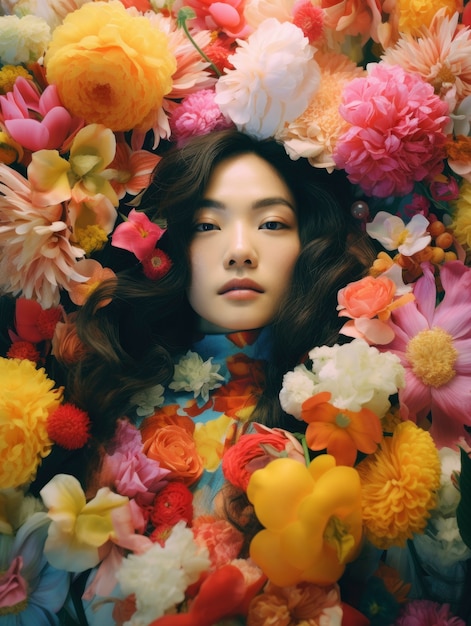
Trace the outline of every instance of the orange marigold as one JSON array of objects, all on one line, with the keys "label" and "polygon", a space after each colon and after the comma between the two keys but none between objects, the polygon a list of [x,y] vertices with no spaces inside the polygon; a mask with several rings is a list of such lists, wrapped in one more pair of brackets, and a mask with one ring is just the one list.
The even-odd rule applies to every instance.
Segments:
[{"label": "orange marigold", "polygon": [[394,545],[402,546],[415,533],[423,531],[432,510],[436,503],[436,493],[440,485],[441,466],[437,450],[430,434],[409,421],[400,423],[395,429],[392,437],[385,437],[379,451],[368,457],[357,467],[362,485],[363,519],[367,536],[372,543],[381,549],[386,549]]}]

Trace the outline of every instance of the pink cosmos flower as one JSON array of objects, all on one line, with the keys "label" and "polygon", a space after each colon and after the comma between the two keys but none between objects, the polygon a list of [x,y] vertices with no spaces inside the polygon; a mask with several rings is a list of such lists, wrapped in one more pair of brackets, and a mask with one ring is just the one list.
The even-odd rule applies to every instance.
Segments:
[{"label": "pink cosmos flower", "polygon": [[0,97],[0,104],[1,114],[6,128],[12,138],[25,148],[32,151],[43,149],[59,149],[66,139],[80,129],[83,125],[83,120],[72,116],[63,106],[59,98],[56,85],[50,85],[41,93],[29,79],[18,77],[12,91]]},{"label": "pink cosmos flower", "polygon": [[435,602],[428,600],[414,600],[407,603],[400,616],[393,625],[396,626],[426,626],[430,625],[437,626],[465,626],[465,622],[460,618],[453,615],[448,604],[441,605]]},{"label": "pink cosmos flower", "polygon": [[132,209],[125,221],[117,226],[112,236],[112,245],[129,251],[133,253],[140,262],[150,255],[154,249],[157,242],[166,231],[150,221],[148,217],[143,213]]},{"label": "pink cosmos flower", "polygon": [[415,181],[431,180],[443,170],[445,157],[446,127],[449,120],[448,104],[435,95],[433,87],[416,74],[407,73],[401,67],[377,63],[368,65],[368,76],[355,79],[345,87],[340,112],[351,127],[338,138],[334,158],[338,168],[345,169],[351,182],[359,185],[367,195],[382,197],[405,195],[412,191]]},{"label": "pink cosmos flower", "polygon": [[398,392],[403,417],[419,421],[431,413],[431,434],[438,447],[452,447],[464,433],[463,425],[471,425],[471,395],[469,391],[469,377],[471,373],[471,328],[469,322],[469,312],[471,293],[471,269],[459,261],[449,261],[441,267],[440,278],[445,294],[443,300],[436,306],[437,291],[433,271],[430,266],[423,265],[424,274],[414,285],[415,300],[393,311],[389,323],[396,334],[394,340],[386,346],[377,346],[381,350],[386,350],[398,355],[405,369],[406,385]]},{"label": "pink cosmos flower", "polygon": [[213,131],[222,130],[232,126],[232,122],[225,117],[214,100],[215,94],[213,89],[204,89],[188,96],[181,103],[174,111],[170,120],[170,124],[172,131],[172,136],[179,147],[183,146],[190,137],[208,134]]}]

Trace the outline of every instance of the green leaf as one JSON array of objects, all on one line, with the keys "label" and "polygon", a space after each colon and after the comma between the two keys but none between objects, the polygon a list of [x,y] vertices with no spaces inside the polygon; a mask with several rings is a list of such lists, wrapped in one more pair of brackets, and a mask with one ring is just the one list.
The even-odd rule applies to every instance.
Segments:
[{"label": "green leaf", "polygon": [[471,460],[467,453],[461,448],[461,470],[459,482],[461,497],[456,514],[459,531],[464,543],[466,544],[468,548],[471,548]]}]

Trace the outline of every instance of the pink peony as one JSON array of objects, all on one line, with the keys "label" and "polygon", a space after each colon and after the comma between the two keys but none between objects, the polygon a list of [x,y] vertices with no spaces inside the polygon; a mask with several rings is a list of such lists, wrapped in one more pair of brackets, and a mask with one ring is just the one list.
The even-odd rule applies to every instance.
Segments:
[{"label": "pink peony", "polygon": [[469,311],[471,295],[471,269],[459,261],[449,261],[441,267],[440,278],[445,294],[441,302],[436,306],[437,291],[432,267],[424,266],[424,274],[414,285],[415,300],[393,311],[389,322],[395,334],[393,342],[378,348],[398,355],[405,370],[406,386],[398,392],[403,417],[419,421],[431,412],[431,426],[430,433],[438,447],[453,446],[464,434],[464,425],[471,426],[471,395],[469,391],[469,376],[471,372],[471,330],[469,324]]},{"label": "pink peony", "polygon": [[351,126],[339,137],[334,155],[336,166],[346,171],[351,182],[359,185],[367,195],[386,197],[393,195],[401,196],[411,192],[416,181],[431,180],[443,170],[445,157],[446,127],[449,120],[448,105],[435,95],[433,87],[416,74],[408,73],[398,66],[392,66],[379,63],[368,65],[368,75],[351,81],[344,89],[340,113]]},{"label": "pink peony", "polygon": [[455,616],[450,612],[450,608],[448,604],[441,605],[435,602],[428,600],[415,600],[407,603],[399,618],[395,622],[394,626],[465,626],[465,622],[460,618]]},{"label": "pink peony", "polygon": [[172,133],[172,137],[180,148],[190,137],[208,134],[213,131],[222,130],[232,126],[232,122],[225,118],[214,99],[215,94],[213,89],[204,89],[187,96],[173,112],[170,122]]}]

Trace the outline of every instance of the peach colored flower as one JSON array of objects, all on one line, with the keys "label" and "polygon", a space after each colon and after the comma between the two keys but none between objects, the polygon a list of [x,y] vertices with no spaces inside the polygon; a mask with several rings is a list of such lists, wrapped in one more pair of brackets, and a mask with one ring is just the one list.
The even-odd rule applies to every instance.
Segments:
[{"label": "peach colored flower", "polygon": [[216,84],[216,95],[215,100],[222,112],[232,120],[240,130],[254,135],[259,138],[265,138],[273,135],[281,130],[286,122],[290,122],[303,112],[319,84],[319,68],[313,57],[313,49],[299,28],[288,22],[280,23],[274,18],[268,18],[245,40],[240,40],[237,50],[229,59],[235,68],[222,75]]},{"label": "peach colored flower", "polygon": [[[81,282],[71,280],[67,287],[70,298],[74,303],[80,306],[84,304],[93,291],[104,281],[110,279],[115,278],[116,274],[109,268],[105,268],[97,261],[93,259],[84,259],[76,263],[76,270],[85,280]],[[111,300],[110,299],[102,301],[101,306],[106,306]]]},{"label": "peach colored flower", "polygon": [[353,184],[358,184],[367,195],[386,197],[393,195],[401,196],[411,192],[416,181],[431,180],[442,171],[444,166],[446,137],[445,130],[449,120],[448,105],[433,93],[433,87],[416,74],[408,73],[398,66],[377,63],[368,65],[368,76],[352,80],[345,88],[340,113],[349,124],[349,129],[340,136],[337,142],[334,157],[337,167],[344,169]]},{"label": "peach colored flower", "polygon": [[[448,15],[445,8],[432,19],[429,29],[421,19],[420,38],[406,32],[402,32],[395,46],[389,47],[381,57],[382,61],[390,65],[399,65],[406,71],[416,73],[433,86],[436,94],[443,95],[453,86],[456,91],[456,98],[459,104],[471,91],[471,30],[467,28],[460,28],[458,24],[459,14]],[[429,6],[423,2],[424,7]]]},{"label": "peach colored flower", "polygon": [[115,191],[120,200],[127,194],[135,196],[149,186],[152,176],[153,171],[162,157],[146,150],[141,150],[133,151],[125,141],[118,141],[116,145],[116,151],[114,159],[109,165],[109,169],[115,171],[115,177],[111,180],[111,184]]},{"label": "peach colored flower", "polygon": [[383,276],[374,279],[372,276],[367,276],[362,279],[351,283],[339,291],[338,296],[338,304],[339,315],[354,318],[363,317],[372,318],[383,313],[391,303],[396,291],[396,286],[393,280]]},{"label": "peach colored flower", "polygon": [[68,222],[76,242],[85,252],[87,256],[94,252],[102,249],[108,241],[108,236],[113,229],[117,216],[117,211],[108,197],[102,194],[97,194],[81,201],[77,201],[73,199],[68,203]]},{"label": "peach colored flower", "polygon": [[307,107],[301,115],[287,124],[277,137],[283,142],[288,153],[293,158],[306,157],[312,166],[333,170],[335,165],[333,154],[337,139],[341,133],[347,129],[348,125],[338,111],[344,86],[354,78],[364,75],[364,70],[351,61],[348,57],[340,54],[318,54],[315,58],[320,68],[320,83]]},{"label": "peach colored flower", "polygon": [[381,24],[382,18],[382,3],[378,0],[320,0],[320,6],[324,9],[325,17],[325,27],[332,31],[333,36],[339,41],[343,41],[346,36],[361,37],[362,46],[369,38],[378,41],[378,29]]},{"label": "peach colored flower", "polygon": [[218,519],[210,516],[197,518],[193,520],[192,528],[196,543],[208,549],[212,567],[216,568],[220,567],[237,558],[244,542],[243,534],[228,521],[223,519]]}]

